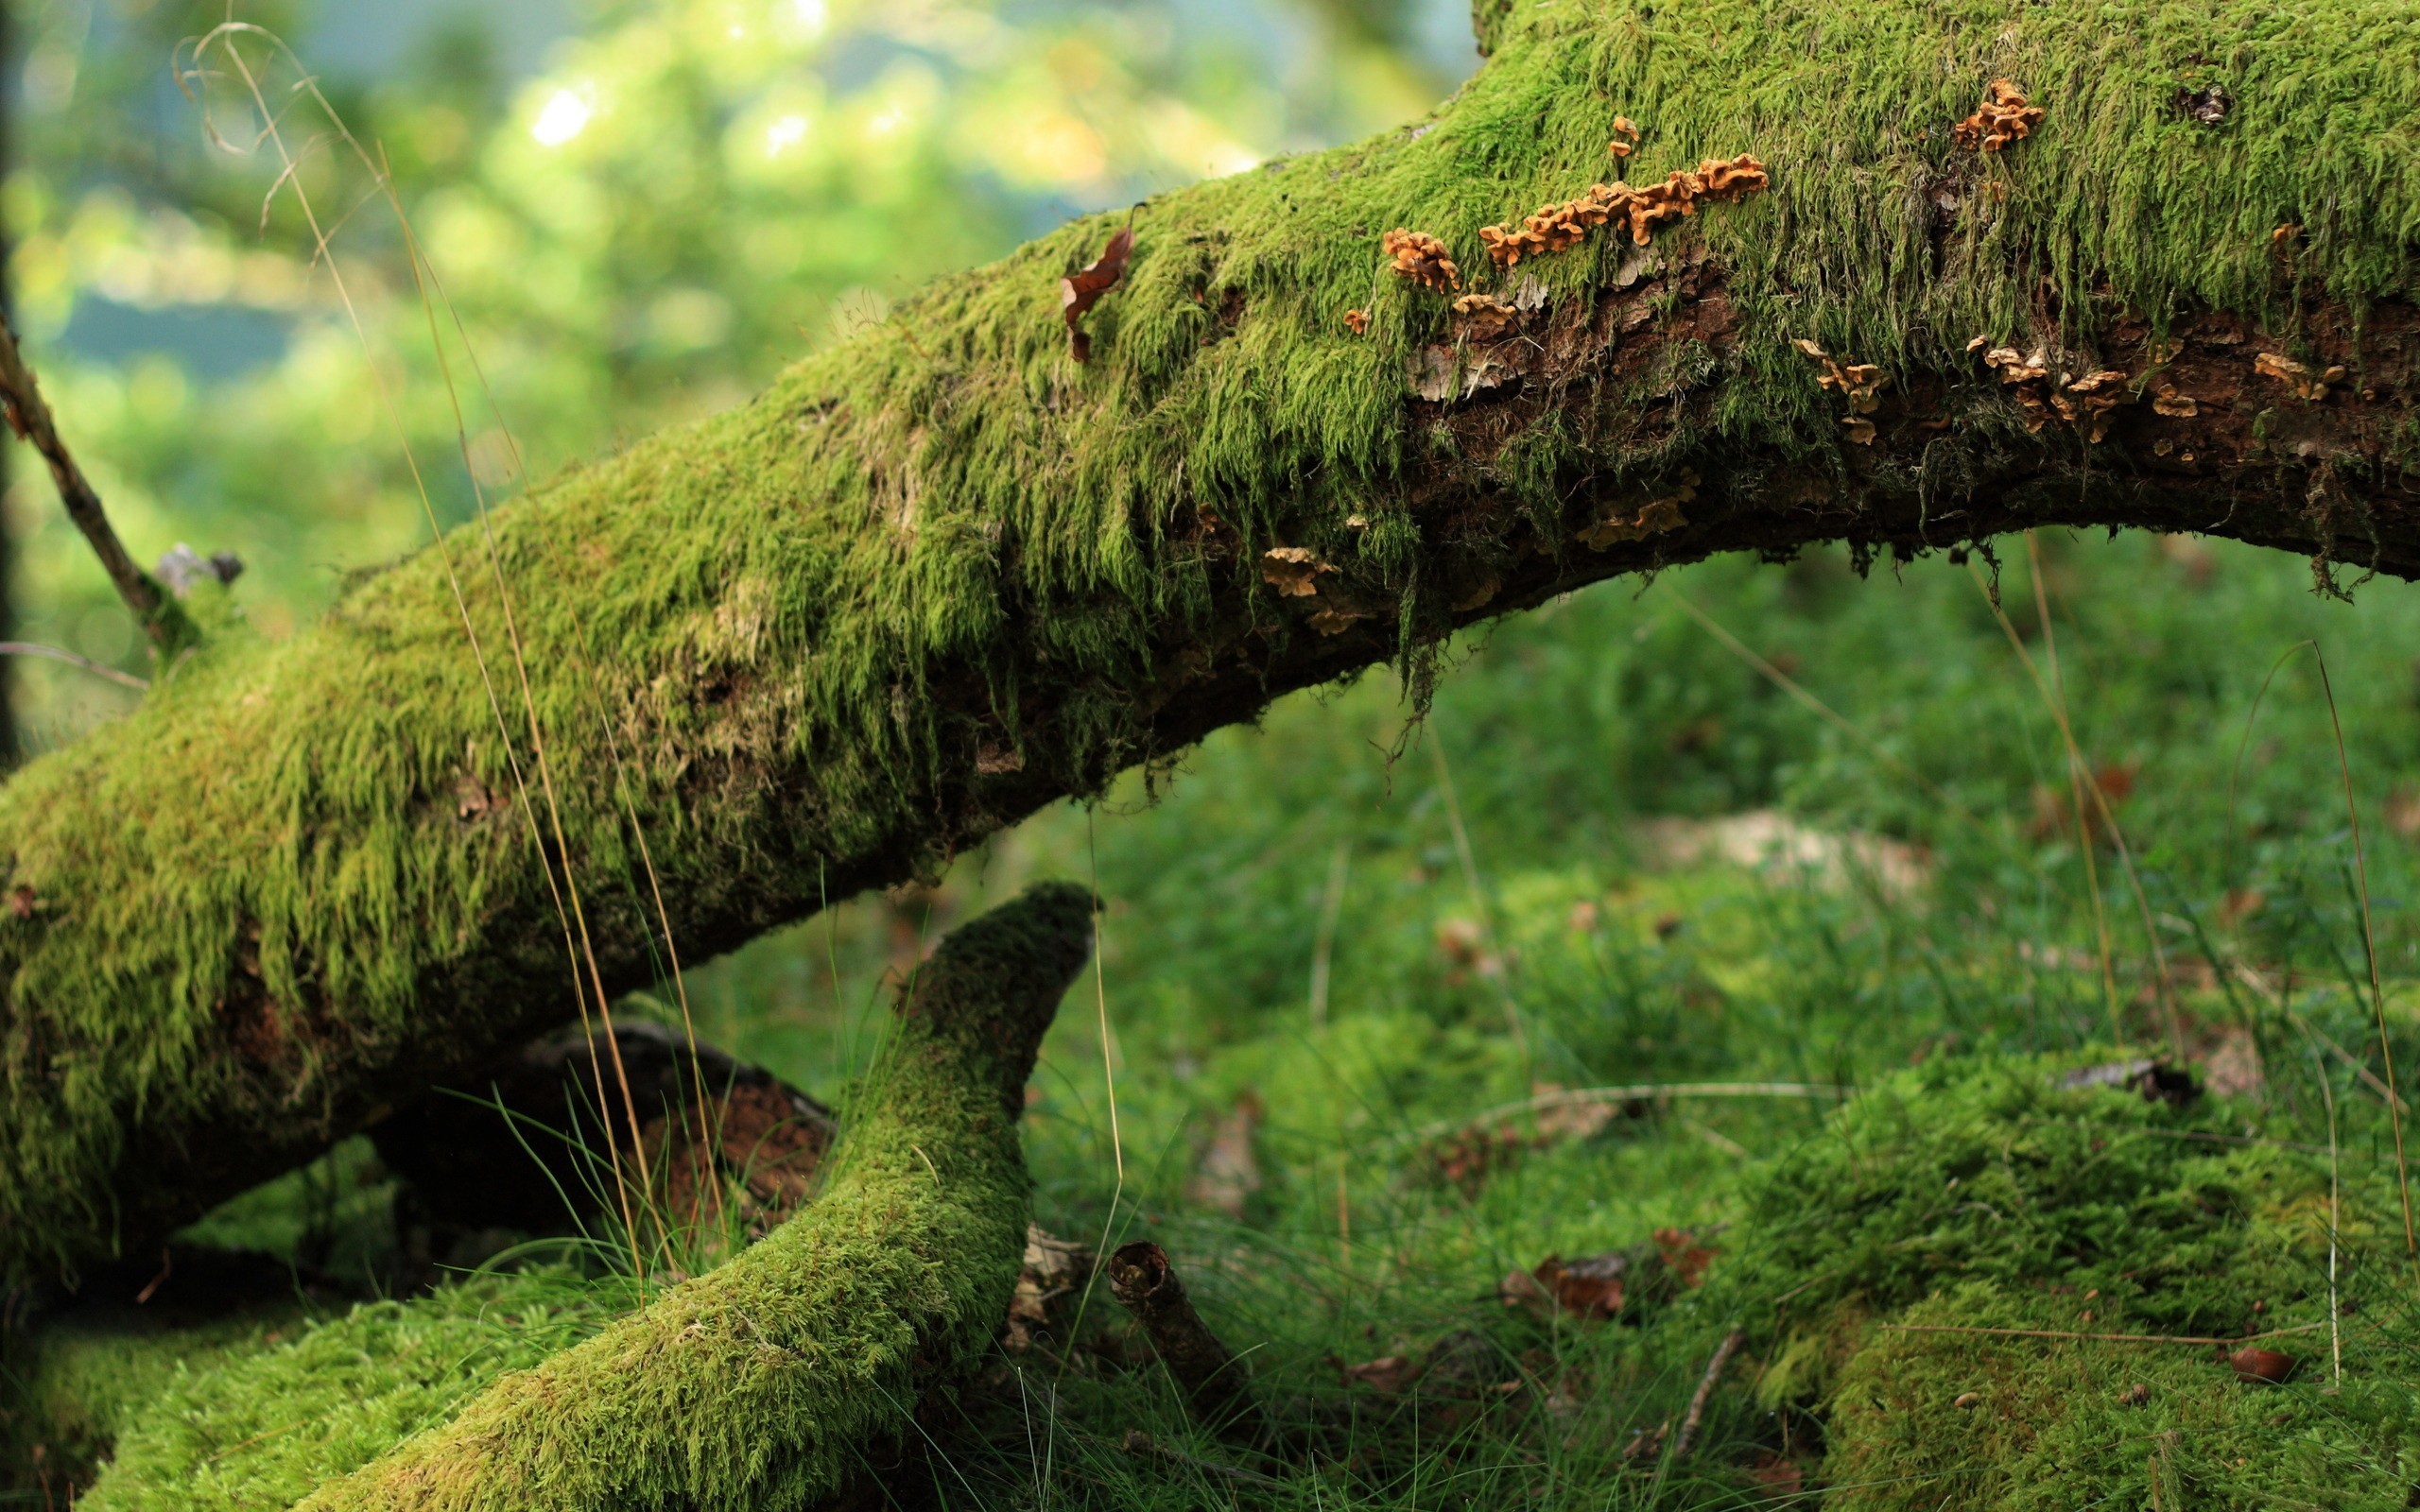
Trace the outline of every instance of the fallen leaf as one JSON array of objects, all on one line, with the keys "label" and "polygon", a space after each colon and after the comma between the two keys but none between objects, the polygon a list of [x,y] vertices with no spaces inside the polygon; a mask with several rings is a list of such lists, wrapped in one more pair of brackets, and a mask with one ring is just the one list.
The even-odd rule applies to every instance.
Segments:
[{"label": "fallen leaf", "polygon": [[2248,1384],[2281,1384],[2290,1378],[2299,1365],[2295,1358],[2283,1352],[2247,1346],[2229,1356],[2228,1362],[2238,1380]]},{"label": "fallen leaf", "polygon": [[1035,1226],[1028,1225],[1024,1257],[1009,1307],[1008,1323],[1002,1338],[1003,1349],[1019,1353],[1029,1351],[1041,1336],[1057,1333],[1063,1323],[1064,1301],[1078,1294],[1092,1271],[1093,1252],[1081,1244],[1061,1240]]},{"label": "fallen leaf", "polygon": [[1359,1383],[1386,1395],[1399,1394],[1414,1383],[1421,1371],[1409,1356],[1391,1355],[1341,1367],[1341,1374],[1347,1383]]},{"label": "fallen leaf", "polygon": [[1071,354],[1080,365],[1089,360],[1090,339],[1079,322],[1102,295],[1116,285],[1124,275],[1133,245],[1133,232],[1130,223],[1113,234],[1099,257],[1076,273],[1062,279],[1063,317],[1069,332]]},{"label": "fallen leaf", "polygon": [[1760,1452],[1747,1472],[1751,1480],[1778,1497],[1795,1497],[1804,1487],[1804,1470],[1797,1461],[1767,1450]]},{"label": "fallen leaf", "polygon": [[1507,1273],[1498,1286],[1498,1300],[1509,1309],[1527,1312],[1542,1320],[1551,1320],[1555,1308],[1554,1296],[1532,1272],[1515,1269]]},{"label": "fallen leaf", "polygon": [[1234,1220],[1241,1217],[1249,1200],[1264,1184],[1254,1147],[1255,1135],[1263,1115],[1263,1104],[1256,1093],[1248,1090],[1239,1095],[1234,1108],[1219,1120],[1186,1189],[1187,1197]]},{"label": "fallen leaf", "polygon": [[1666,1267],[1684,1289],[1693,1289],[1702,1284],[1706,1271],[1719,1253],[1717,1246],[1701,1244],[1693,1231],[1676,1228],[1655,1229],[1652,1235],[1658,1254]]},{"label": "fallen leaf", "polygon": [[1629,1254],[1616,1249],[1564,1263],[1558,1256],[1548,1256],[1531,1273],[1564,1313],[1584,1321],[1602,1321],[1618,1315],[1624,1306],[1627,1276],[1632,1263]]}]

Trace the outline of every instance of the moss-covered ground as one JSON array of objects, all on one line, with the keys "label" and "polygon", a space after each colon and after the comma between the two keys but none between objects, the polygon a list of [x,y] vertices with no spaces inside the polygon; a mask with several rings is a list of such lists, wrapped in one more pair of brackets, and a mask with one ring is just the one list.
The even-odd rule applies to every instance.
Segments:
[{"label": "moss-covered ground", "polygon": [[[2112,844],[2077,844],[2055,723],[1967,570],[1932,560],[1861,581],[1827,554],[1782,569],[1727,562],[1580,596],[1467,649],[1421,746],[1390,765],[1395,690],[1377,679],[1215,741],[1150,805],[1139,784],[1099,809],[1055,811],[964,862],[938,890],[862,902],[692,974],[705,1036],[831,1093],[873,1053],[887,972],[1036,873],[1094,877],[1108,899],[1101,979],[1080,983],[1046,1047],[1024,1125],[1045,1227],[1088,1244],[1150,1236],[1167,1248],[1290,1441],[1270,1453],[1190,1420],[1175,1387],[1115,1338],[1107,1295],[1088,1298],[1084,1349],[997,1356],[977,1388],[934,1410],[878,1484],[902,1503],[975,1507],[2402,1507],[2420,1480],[2420,1286],[2406,1244],[2336,743],[2305,639],[2323,644],[2343,729],[2397,1072],[2420,1073],[2411,899],[2420,879],[2420,605],[2392,584],[2324,602],[2293,560],[2204,542],[2043,538],[2045,583],[2072,725],[2127,839],[2140,902]],[[527,1330],[483,1280],[410,1311],[376,1303],[334,1332],[291,1333],[223,1374],[206,1338],[181,1370],[91,1360],[124,1386],[129,1462],[208,1415],[223,1467],[273,1457],[280,1432],[323,1445],[371,1423],[300,1383],[314,1350],[388,1331],[365,1380],[458,1399],[504,1352],[535,1355],[629,1298],[626,1285],[547,1274],[510,1284],[549,1299]],[[1506,1272],[1643,1243],[1677,1226],[1718,1251],[1700,1286],[1610,1323],[1506,1307]],[[1649,1099],[1604,1120],[1512,1118],[1512,1141],[1466,1138],[1477,1115],[1547,1089],[1712,1082],[1836,1089],[1841,1094]],[[2112,1058],[2114,1039],[2190,1063],[2211,1090],[2183,1108],[2054,1076]],[[2295,1363],[2282,1384],[2239,1382],[2221,1348],[2041,1334],[2237,1338],[2255,1332]],[[1772,686],[1689,616],[1682,594],[1827,704],[1838,726]],[[1745,1334],[1685,1460],[1673,1442],[1707,1360],[1731,1329]],[[1800,859],[1758,865],[1689,849],[1762,833],[1789,817]],[[2037,665],[2048,662],[2021,546],[2010,543],[2005,602]],[[1428,1370],[1393,1395],[1341,1369],[1393,1356]],[[213,1231],[277,1243],[278,1204],[256,1203]]]}]

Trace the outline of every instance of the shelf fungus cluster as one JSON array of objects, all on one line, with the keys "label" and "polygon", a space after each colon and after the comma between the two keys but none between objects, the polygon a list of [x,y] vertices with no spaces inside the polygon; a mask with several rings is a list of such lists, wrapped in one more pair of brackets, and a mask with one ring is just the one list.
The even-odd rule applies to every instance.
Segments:
[{"label": "shelf fungus cluster", "polygon": [[1394,273],[1416,284],[1442,293],[1458,292],[1461,287],[1461,273],[1444,244],[1432,234],[1399,228],[1386,232],[1381,240],[1381,250],[1392,259]]},{"label": "shelf fungus cluster", "polygon": [[1641,540],[1679,528],[1687,523],[1681,507],[1695,500],[1700,478],[1696,472],[1685,470],[1672,483],[1643,500],[1634,499],[1610,507],[1577,535],[1580,542],[1594,551],[1603,551],[1617,543]]},{"label": "shelf fungus cluster", "polygon": [[[1982,351],[1983,365],[1996,371],[2027,414],[2028,430],[2037,434],[2053,419],[2084,427],[2090,443],[2103,440],[2117,410],[2139,399],[2130,374],[2118,369],[2097,369],[2078,374],[2054,372],[2048,349],[2039,349],[2027,355],[2009,346],[1991,347],[1989,336],[1978,336],[1967,345],[1970,352]],[[2172,386],[2154,401],[2154,410],[2163,415],[2193,413],[2193,400],[2173,394]]]},{"label": "shelf fungus cluster", "polygon": [[1523,258],[1564,250],[1582,244],[1590,231],[1617,220],[1626,224],[1635,246],[1648,245],[1656,227],[1695,214],[1697,204],[1731,202],[1765,189],[1770,181],[1765,164],[1752,155],[1742,154],[1728,160],[1703,160],[1695,173],[1673,170],[1663,183],[1637,188],[1621,181],[1596,184],[1572,200],[1543,206],[1517,226],[1505,224],[1481,228],[1479,237],[1499,268],[1514,267]]},{"label": "shelf fungus cluster", "polygon": [[2043,109],[2031,105],[2023,93],[2010,79],[2000,78],[1989,84],[1984,101],[1978,111],[1953,127],[1953,139],[1961,146],[1971,150],[1996,152],[2028,136],[2046,115]]},{"label": "shelf fungus cluster", "polygon": [[1837,359],[1814,340],[1802,338],[1792,343],[1801,352],[1822,367],[1817,382],[1823,388],[1840,393],[1848,404],[1842,422],[1851,442],[1872,446],[1877,433],[1870,418],[1879,407],[1879,390],[1889,382],[1888,375],[1877,366]]},{"label": "shelf fungus cluster", "polygon": [[2255,356],[2254,366],[2256,373],[2284,385],[2298,397],[2309,403],[2325,400],[2331,387],[2345,380],[2347,369],[2342,366],[2332,366],[2317,370],[2303,363],[2278,353],[2262,352]]}]

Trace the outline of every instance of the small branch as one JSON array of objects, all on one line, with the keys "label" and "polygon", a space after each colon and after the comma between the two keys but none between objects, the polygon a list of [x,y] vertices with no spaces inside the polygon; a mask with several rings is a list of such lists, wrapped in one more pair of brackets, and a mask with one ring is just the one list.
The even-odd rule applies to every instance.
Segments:
[{"label": "small branch", "polygon": [[1162,1247],[1145,1240],[1122,1246],[1111,1255],[1107,1272],[1114,1296],[1142,1325],[1155,1351],[1199,1414],[1216,1427],[1234,1426],[1254,1434],[1260,1429],[1259,1413],[1250,1394],[1248,1369],[1199,1316]]},{"label": "small branch", "polygon": [[1700,1429],[1705,1409],[1720,1375],[1744,1341],[1745,1331],[1735,1328],[1724,1338],[1713,1355],[1689,1403],[1670,1456],[1671,1462],[1676,1463],[1686,1457]]},{"label": "small branch", "polygon": [[32,656],[59,661],[78,667],[95,675],[137,690],[148,689],[147,680],[63,648],[34,643],[0,641],[0,655]]},{"label": "small branch", "polygon": [[2160,1335],[1938,1325],[1880,1324],[1883,1330],[2087,1341],[2200,1346],[2238,1346],[2256,1340],[2312,1332],[2330,1326],[2323,1322],[2233,1337]]},{"label": "small branch", "polygon": [[131,558],[108,520],[102,503],[60,438],[51,414],[19,352],[14,334],[5,318],[0,316],[0,402],[11,429],[42,455],[52,475],[69,517],[86,538],[129,609],[157,650],[167,652],[180,644],[182,618],[159,587]]}]

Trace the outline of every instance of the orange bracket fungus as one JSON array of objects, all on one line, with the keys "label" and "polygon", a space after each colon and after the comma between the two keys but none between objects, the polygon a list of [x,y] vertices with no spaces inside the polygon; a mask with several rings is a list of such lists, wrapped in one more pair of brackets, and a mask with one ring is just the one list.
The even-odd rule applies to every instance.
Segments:
[{"label": "orange bracket fungus", "polygon": [[[2047,348],[2025,355],[2013,347],[1996,347],[1983,352],[1984,365],[1997,371],[2003,384],[2015,389],[2014,396],[2028,414],[2028,430],[2038,434],[2051,418],[2086,426],[2088,440],[2096,444],[2104,439],[2117,409],[2140,398],[2130,383],[2132,375],[2120,369],[2096,369],[2081,374],[2052,373]],[[2166,386],[2153,406],[2162,415],[2194,414],[2197,406],[2191,398],[2173,396],[2173,386]],[[1972,352],[1989,345],[1988,336],[1977,336],[1967,347]]]},{"label": "orange bracket fungus", "polygon": [[1632,155],[1642,133],[1637,125],[1625,115],[1616,115],[1612,124],[1612,130],[1616,134],[1608,144],[1608,152],[1616,159],[1624,159]]},{"label": "orange bracket fungus", "polygon": [[1333,565],[1320,559],[1310,548],[1299,546],[1276,546],[1264,551],[1261,558],[1262,576],[1282,596],[1308,597],[1317,595],[1316,576],[1337,571]]},{"label": "orange bracket fungus", "polygon": [[2025,95],[2011,80],[1996,78],[1987,89],[1985,101],[1976,112],[1956,125],[1952,134],[1959,145],[1972,150],[2000,152],[2013,142],[2027,137],[2043,119],[2046,112],[2029,104]]},{"label": "orange bracket fungus", "polygon": [[1584,241],[1587,232],[1617,218],[1627,222],[1634,245],[1647,246],[1655,227],[1694,214],[1698,202],[1729,202],[1765,189],[1770,181],[1766,165],[1751,154],[1725,160],[1703,159],[1695,174],[1674,169],[1663,183],[1637,189],[1622,181],[1596,184],[1570,201],[1540,207],[1518,227],[1508,224],[1481,228],[1479,234],[1496,266],[1510,269],[1525,257],[1567,249]]},{"label": "orange bracket fungus", "polygon": [[2284,384],[2299,397],[2308,402],[2324,400],[2332,385],[2342,382],[2348,370],[2342,366],[2333,366],[2315,373],[2308,366],[2281,354],[2263,352],[2256,355],[2254,365],[2256,373]]},{"label": "orange bracket fungus", "polygon": [[1822,387],[1841,393],[1848,404],[1848,412],[1842,421],[1852,443],[1871,446],[1877,433],[1869,418],[1878,408],[1878,391],[1890,379],[1878,366],[1839,361],[1813,340],[1801,338],[1793,343],[1800,352],[1824,368],[1817,381]]},{"label": "orange bracket fungus", "polygon": [[1444,244],[1432,234],[1397,228],[1383,234],[1380,249],[1392,259],[1393,271],[1414,284],[1442,293],[1461,290],[1461,275]]},{"label": "orange bracket fungus", "polygon": [[1514,305],[1494,296],[1482,294],[1468,294],[1455,301],[1453,310],[1459,320],[1459,333],[1470,340],[1488,340],[1499,335],[1517,322],[1519,313]]}]

